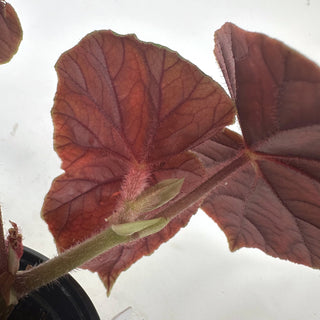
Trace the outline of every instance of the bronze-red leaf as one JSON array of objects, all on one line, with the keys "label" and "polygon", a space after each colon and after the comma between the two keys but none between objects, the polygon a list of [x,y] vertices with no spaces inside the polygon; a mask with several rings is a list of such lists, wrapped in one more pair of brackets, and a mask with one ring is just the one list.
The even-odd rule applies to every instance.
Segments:
[{"label": "bronze-red leaf", "polygon": [[[199,145],[209,137],[221,131],[225,126],[233,121],[235,109],[231,100],[220,86],[197,68],[174,52],[161,46],[139,41],[134,35],[120,36],[110,31],[97,31],[88,35],[76,46],[62,55],[56,65],[59,81],[52,114],[55,129],[54,134],[54,146],[62,161],[62,167],[66,172],[54,181],[44,203],[43,216],[54,236],[58,249],[63,250],[89,237],[109,225],[108,219],[112,221],[117,217],[114,211],[122,200],[134,198],[147,187],[167,178],[184,178],[185,181],[178,199],[192,190],[194,185],[199,184],[204,174],[204,169],[196,156],[188,151],[192,147]],[[120,272],[144,255],[152,253],[160,244],[173,236],[181,227],[185,225],[196,210],[196,206],[191,210],[183,212],[159,233],[127,246],[120,246],[98,257],[84,266],[99,273],[109,290]],[[139,219],[150,219],[159,211],[155,210]]]},{"label": "bronze-red leaf", "polygon": [[9,62],[13,56],[17,51],[19,46],[22,39],[22,30],[19,19],[15,11],[12,6],[4,1],[0,1],[0,64],[3,64]]},{"label": "bronze-red leaf", "polygon": [[247,32],[228,22],[215,35],[215,53],[222,69],[232,96],[236,103],[240,125],[243,132],[244,139],[242,147],[238,138],[232,137],[233,143],[227,143],[219,138],[204,143],[198,151],[206,158],[206,163],[214,171],[218,163],[221,168],[225,159],[217,163],[211,155],[205,154],[206,146],[216,144],[232,159],[246,153],[249,162],[239,170],[214,191],[204,202],[203,209],[217,222],[227,235],[231,250],[235,250],[244,247],[256,247],[273,256],[314,267],[320,268],[320,89],[320,68],[314,63],[282,43],[259,33]]}]

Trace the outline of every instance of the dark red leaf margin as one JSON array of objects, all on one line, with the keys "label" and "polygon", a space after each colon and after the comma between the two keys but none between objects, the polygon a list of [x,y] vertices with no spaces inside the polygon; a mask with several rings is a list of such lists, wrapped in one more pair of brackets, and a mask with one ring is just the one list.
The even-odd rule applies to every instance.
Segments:
[{"label": "dark red leaf margin", "polygon": [[225,158],[233,159],[245,155],[250,159],[248,163],[229,178],[206,199],[202,207],[219,225],[225,233],[232,251],[245,247],[253,247],[258,248],[273,256],[316,268],[320,268],[320,68],[302,55],[278,41],[259,33],[247,32],[227,22],[215,35],[215,53],[237,108],[238,116],[244,139],[232,132],[228,131],[205,143],[197,149],[207,167],[213,172],[224,166]]},{"label": "dark red leaf margin", "polygon": [[[120,36],[110,31],[97,31],[88,35],[76,46],[62,55],[56,65],[59,81],[52,114],[55,128],[54,139],[55,149],[61,158],[65,174],[55,179],[45,200],[42,213],[54,237],[59,251],[63,250],[89,237],[107,226],[118,202],[127,197],[133,198],[146,187],[168,178],[185,178],[181,194],[177,199],[188,193],[202,180],[204,173],[203,167],[195,155],[187,150],[198,145],[221,130],[233,121],[235,111],[232,101],[218,84],[176,53],[162,46],[141,42],[134,35]],[[168,240],[182,227],[186,225],[198,206],[193,206],[171,221],[167,227],[158,233],[131,244],[117,247],[88,263],[85,267],[98,272],[109,291],[119,273],[144,255],[152,253],[162,243]],[[153,217],[157,210],[140,219]]]}]

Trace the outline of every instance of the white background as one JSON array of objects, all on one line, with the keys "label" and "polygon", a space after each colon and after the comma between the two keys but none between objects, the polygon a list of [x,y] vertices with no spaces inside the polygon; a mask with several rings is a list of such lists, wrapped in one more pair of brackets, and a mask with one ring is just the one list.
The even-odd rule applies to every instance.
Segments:
[{"label": "white background", "polygon": [[[246,29],[261,32],[282,40],[319,63],[320,53],[319,0],[269,0],[265,1],[217,0],[150,1],[146,0],[57,0],[53,1],[11,0],[12,4],[18,13],[24,30],[24,39],[18,53],[9,64],[0,66],[0,200],[7,228],[9,218],[19,224],[23,232],[24,244],[50,257],[56,253],[53,240],[39,214],[43,199],[54,177],[61,173],[59,160],[52,148],[53,129],[50,114],[57,82],[54,65],[61,53],[75,45],[86,34],[97,29],[111,29],[122,34],[135,32],[141,40],[159,43],[177,51],[219,82],[225,84],[213,55],[213,34],[225,21],[231,21]],[[283,320],[320,319],[320,271],[278,260],[252,249],[243,249],[233,254],[229,253],[226,238],[212,220],[203,213],[198,213],[176,237],[164,245],[154,254],[141,260],[120,276],[109,298],[105,297],[105,290],[97,276],[87,271],[78,271],[71,273],[81,284],[91,298],[103,320],[110,320],[127,307],[132,306],[132,313],[120,319],[169,320],[240,320],[279,319]]]}]

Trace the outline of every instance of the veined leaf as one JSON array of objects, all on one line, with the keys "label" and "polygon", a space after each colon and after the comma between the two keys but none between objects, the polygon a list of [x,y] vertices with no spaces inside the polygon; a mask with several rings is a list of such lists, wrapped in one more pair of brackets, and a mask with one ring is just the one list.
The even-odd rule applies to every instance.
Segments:
[{"label": "veined leaf", "polygon": [[229,130],[196,148],[207,167],[213,172],[224,166],[228,157],[229,161],[245,153],[249,160],[247,164],[227,179],[224,184],[215,189],[205,201],[202,207],[219,225],[227,236],[231,250],[236,250],[242,247],[253,247],[258,248],[273,256],[314,267],[320,268],[320,68],[314,63],[281,42],[258,33],[245,31],[228,22],[215,35],[216,46],[215,53],[237,107],[238,115],[244,139]]},{"label": "veined leaf", "polygon": [[[218,84],[176,53],[164,47],[139,41],[134,35],[120,36],[110,31],[97,31],[88,35],[76,46],[62,55],[56,65],[59,81],[52,114],[55,128],[54,135],[54,146],[62,161],[63,175],[55,179],[45,200],[42,213],[54,237],[59,250],[63,250],[89,237],[107,226],[123,203],[136,198],[146,189],[166,179],[184,179],[184,184],[179,195],[173,201],[188,193],[202,180],[205,173],[202,165],[194,154],[188,151],[218,132],[233,121],[235,111],[232,101]],[[85,267],[98,272],[109,291],[119,273],[144,255],[152,253],[162,243],[173,237],[181,227],[185,226],[198,206],[193,206],[174,219],[162,230],[132,244],[117,247],[86,264]],[[158,211],[155,210],[135,220],[152,219]]]}]

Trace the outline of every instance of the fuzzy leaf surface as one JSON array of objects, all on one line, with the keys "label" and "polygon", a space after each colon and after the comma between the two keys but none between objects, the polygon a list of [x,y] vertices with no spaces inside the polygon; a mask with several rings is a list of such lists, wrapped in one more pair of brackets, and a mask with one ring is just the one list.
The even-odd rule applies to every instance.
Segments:
[{"label": "fuzzy leaf surface", "polygon": [[[235,109],[232,102],[220,86],[194,66],[174,52],[161,46],[142,42],[132,35],[120,36],[110,31],[97,31],[88,35],[76,46],[62,55],[56,65],[59,81],[52,114],[54,125],[54,147],[61,159],[65,173],[54,180],[43,206],[42,213],[55,239],[57,247],[61,251],[87,238],[111,224],[131,222],[143,219],[153,219],[158,209],[142,216],[118,217],[125,203],[134,199],[144,190],[165,179],[185,179],[180,195],[174,201],[187,193],[203,179],[204,169],[196,156],[187,150],[200,144],[233,121]],[[174,236],[179,229],[187,224],[197,206],[183,212],[158,233],[124,246],[116,247],[83,266],[98,273],[109,291],[119,273],[144,255],[152,253],[162,243]]]},{"label": "fuzzy leaf surface", "polygon": [[196,148],[207,167],[213,172],[225,165],[225,157],[229,157],[229,161],[246,153],[249,162],[229,178],[206,199],[202,207],[219,225],[227,236],[231,250],[236,250],[242,247],[256,247],[270,255],[316,268],[320,268],[320,77],[320,68],[307,58],[278,41],[262,34],[245,31],[227,22],[215,35],[215,53],[237,108],[239,120],[244,139],[228,131]]},{"label": "fuzzy leaf surface", "polygon": [[9,62],[13,56],[17,51],[19,46],[22,39],[22,30],[19,19],[13,7],[8,3],[0,1],[0,64],[3,64]]}]

